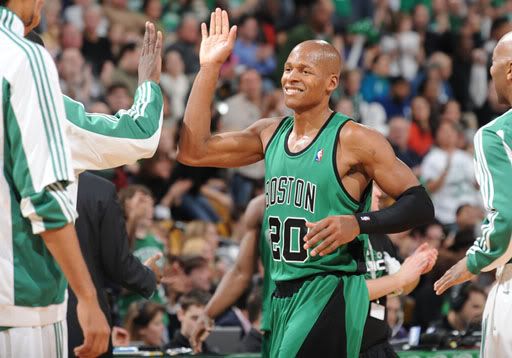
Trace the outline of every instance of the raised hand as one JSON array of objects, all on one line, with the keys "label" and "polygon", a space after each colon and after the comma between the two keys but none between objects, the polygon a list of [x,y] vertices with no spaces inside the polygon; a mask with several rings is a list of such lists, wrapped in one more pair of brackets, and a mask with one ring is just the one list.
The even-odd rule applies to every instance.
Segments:
[{"label": "raised hand", "polygon": [[202,313],[196,321],[194,325],[192,334],[190,338],[190,342],[193,349],[196,354],[202,351],[202,344],[206,339],[211,331],[214,325],[214,323],[212,319],[205,314],[207,313]]},{"label": "raised hand", "polygon": [[200,49],[200,62],[201,66],[206,65],[215,65],[220,66],[227,60],[231,53],[235,43],[237,26],[230,27],[227,11],[217,8],[216,11],[211,13],[210,28],[208,33],[206,24],[202,22],[201,27],[202,39]]},{"label": "raised hand", "polygon": [[150,22],[146,22],[142,51],[140,56],[138,70],[138,83],[140,84],[148,80],[159,83],[160,79],[162,64],[162,58],[161,54],[162,44],[162,34],[160,31],[156,32],[154,24]]},{"label": "raised hand", "polygon": [[152,270],[155,275],[157,283],[160,283],[161,280],[163,275],[162,271],[156,262],[162,258],[162,253],[158,253],[152,256],[144,262],[144,265],[148,267]]},{"label": "raised hand", "polygon": [[434,265],[437,259],[437,250],[431,247],[427,244],[423,244],[410,256],[407,258],[401,266],[399,271],[397,273],[397,277],[402,283],[402,288],[412,283],[416,280],[422,275],[430,271]]},{"label": "raised hand", "polygon": [[470,272],[467,267],[467,257],[465,257],[453,266],[438,280],[434,284],[434,289],[437,295],[441,295],[443,293],[449,288],[453,286],[457,285],[472,279],[475,275]]}]

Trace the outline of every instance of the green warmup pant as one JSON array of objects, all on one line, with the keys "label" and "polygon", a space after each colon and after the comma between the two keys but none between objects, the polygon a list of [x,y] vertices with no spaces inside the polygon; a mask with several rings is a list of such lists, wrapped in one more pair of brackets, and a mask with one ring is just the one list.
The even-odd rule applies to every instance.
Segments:
[{"label": "green warmup pant", "polygon": [[337,274],[322,274],[296,280],[276,282],[276,288],[270,304],[270,329],[262,352],[264,357],[279,358],[301,357],[350,358],[358,357],[365,323],[369,307],[369,298],[364,276],[358,275],[342,275]]}]

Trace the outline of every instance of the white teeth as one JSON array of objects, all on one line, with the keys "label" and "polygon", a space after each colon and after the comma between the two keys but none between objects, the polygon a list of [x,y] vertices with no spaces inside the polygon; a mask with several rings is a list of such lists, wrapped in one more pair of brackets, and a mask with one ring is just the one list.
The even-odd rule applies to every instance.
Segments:
[{"label": "white teeth", "polygon": [[302,90],[298,89],[286,88],[285,91],[286,93],[291,95],[294,94],[300,93],[303,92]]}]

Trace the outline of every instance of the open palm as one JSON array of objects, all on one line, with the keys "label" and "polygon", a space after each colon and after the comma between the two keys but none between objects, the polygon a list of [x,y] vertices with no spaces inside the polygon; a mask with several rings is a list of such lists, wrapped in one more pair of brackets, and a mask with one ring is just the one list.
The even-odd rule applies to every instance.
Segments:
[{"label": "open palm", "polygon": [[236,37],[236,26],[230,28],[228,15],[226,11],[217,8],[216,11],[211,13],[210,27],[209,32],[205,23],[201,23],[201,28],[202,38],[200,50],[200,65],[222,65],[227,60],[233,49]]}]

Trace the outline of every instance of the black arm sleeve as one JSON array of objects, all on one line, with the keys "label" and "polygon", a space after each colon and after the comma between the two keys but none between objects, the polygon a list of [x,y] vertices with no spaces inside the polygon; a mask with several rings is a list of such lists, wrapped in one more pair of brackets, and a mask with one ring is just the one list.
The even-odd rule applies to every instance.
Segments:
[{"label": "black arm sleeve", "polygon": [[357,220],[359,224],[361,233],[372,234],[382,234],[397,233],[432,222],[434,218],[434,208],[431,200],[425,189],[420,185],[408,189],[399,196],[394,204],[389,207],[379,211],[355,214]]},{"label": "black arm sleeve", "polygon": [[139,261],[129,250],[129,243],[124,220],[121,208],[117,200],[117,196],[114,189],[109,196],[101,223],[100,230],[101,259],[105,272],[112,281],[130,290],[138,293],[148,299],[156,289],[156,278],[153,272]]}]

